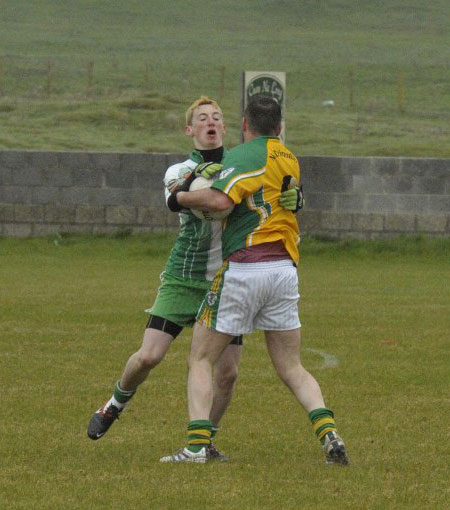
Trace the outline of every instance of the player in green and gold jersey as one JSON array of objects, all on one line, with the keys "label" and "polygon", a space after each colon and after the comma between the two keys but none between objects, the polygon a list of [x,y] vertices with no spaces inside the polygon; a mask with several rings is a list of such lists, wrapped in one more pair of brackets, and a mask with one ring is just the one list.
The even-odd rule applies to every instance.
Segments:
[{"label": "player in green and gold jersey", "polygon": [[269,354],[277,372],[308,414],[314,431],[323,446],[327,464],[349,464],[345,444],[336,431],[333,412],[326,407],[319,385],[315,379],[303,366],[300,360],[300,323],[298,311],[298,277],[297,273],[299,230],[295,215],[280,206],[280,195],[291,181],[300,182],[300,169],[297,159],[278,139],[281,128],[281,109],[276,101],[263,95],[250,102],[245,111],[243,122],[244,144],[233,149],[226,156],[219,177],[209,189],[192,192],[175,191],[175,199],[180,206],[221,212],[233,206],[233,210],[224,223],[222,242],[224,263],[216,275],[199,311],[191,345],[188,393],[190,422],[188,428],[188,446],[176,454],[162,458],[161,462],[206,462],[211,433],[211,423],[209,417],[213,395],[212,371],[215,362],[233,337],[259,329],[264,331]]}]

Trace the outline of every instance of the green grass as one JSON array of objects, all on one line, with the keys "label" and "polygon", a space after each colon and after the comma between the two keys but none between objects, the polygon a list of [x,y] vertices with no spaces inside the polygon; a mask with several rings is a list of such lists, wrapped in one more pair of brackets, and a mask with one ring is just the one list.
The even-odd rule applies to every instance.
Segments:
[{"label": "green grass", "polygon": [[[448,345],[450,288],[445,284],[450,278],[449,239],[405,238],[393,241],[331,243],[308,238],[303,240],[300,272],[303,361],[321,383],[328,404],[335,410],[338,426],[348,444],[352,464],[348,469],[328,468],[305,415],[275,375],[259,333],[246,336],[237,389],[218,438],[219,446],[232,457],[232,463],[200,466],[160,465],[158,458],[177,449],[184,443],[187,418],[185,398],[186,363],[190,334],[187,329],[141,388],[123,417],[100,442],[89,441],[85,430],[91,414],[108,396],[129,355],[139,346],[146,318],[143,310],[152,303],[173,235],[131,236],[116,237],[60,236],[37,239],[0,239],[2,419],[0,489],[4,508],[109,508],[220,509],[283,510],[328,508],[351,509],[444,509],[449,498],[446,425],[448,421]],[[337,367],[324,367],[322,358],[312,348],[338,357]]]},{"label": "green grass", "polygon": [[[228,126],[227,146],[239,143],[241,74],[243,70],[282,70],[287,72],[287,144],[299,155],[373,155],[450,157],[449,130],[450,96],[448,86],[448,63],[450,55],[450,37],[446,22],[450,14],[449,2],[439,0],[424,5],[422,1],[359,1],[343,0],[339,2],[250,0],[243,3],[237,0],[202,2],[195,0],[153,3],[133,1],[116,3],[87,0],[53,2],[44,0],[34,5],[22,0],[4,2],[0,24],[0,149],[134,151],[188,151],[192,142],[183,135],[183,114],[186,106],[202,93],[218,98],[223,106]],[[403,77],[403,112],[398,109],[398,73]],[[335,107],[329,110],[321,105],[327,98],[335,101]],[[350,100],[350,73],[353,73],[353,105]],[[90,79],[88,69],[91,62],[93,66]]]}]

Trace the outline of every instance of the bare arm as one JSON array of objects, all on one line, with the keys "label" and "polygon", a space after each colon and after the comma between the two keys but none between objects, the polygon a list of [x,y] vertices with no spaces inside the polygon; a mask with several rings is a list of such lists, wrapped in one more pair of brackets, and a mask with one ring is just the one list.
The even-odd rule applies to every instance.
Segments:
[{"label": "bare arm", "polygon": [[231,198],[221,191],[212,188],[202,189],[202,190],[187,192],[181,191],[177,193],[177,202],[183,207],[192,209],[205,209],[211,211],[224,211],[234,205],[234,203]]}]

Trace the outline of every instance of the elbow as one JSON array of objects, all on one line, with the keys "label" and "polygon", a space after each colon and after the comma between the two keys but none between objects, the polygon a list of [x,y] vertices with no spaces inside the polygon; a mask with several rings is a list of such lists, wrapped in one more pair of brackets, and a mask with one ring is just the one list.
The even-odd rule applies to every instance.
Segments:
[{"label": "elbow", "polygon": [[228,210],[230,207],[234,206],[234,203],[232,199],[224,193],[220,192],[220,194],[215,201],[214,205],[214,209],[219,212]]}]

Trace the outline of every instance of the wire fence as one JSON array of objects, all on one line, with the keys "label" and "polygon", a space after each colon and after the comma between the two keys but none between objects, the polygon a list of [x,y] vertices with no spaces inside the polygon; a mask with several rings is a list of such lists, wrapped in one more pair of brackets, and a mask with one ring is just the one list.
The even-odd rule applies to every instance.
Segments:
[{"label": "wire fence", "polygon": [[[227,98],[239,101],[241,72],[224,66],[211,66],[206,83],[204,78],[205,69],[191,64],[179,65],[175,71],[169,63],[128,59],[128,60],[104,57],[94,59],[79,57],[34,58],[15,56],[0,56],[0,97],[17,98],[48,98],[53,96],[106,97],[122,94],[128,91],[147,92],[185,96],[199,90],[209,94],[221,101]],[[405,96],[405,84],[404,73],[398,70],[385,74],[378,84],[373,80],[350,69],[332,77],[325,73],[321,78],[319,71],[315,80],[304,81],[304,71],[298,70],[288,73],[287,97],[293,101],[301,97],[305,99],[315,94],[324,106],[331,107],[336,103],[333,95],[339,99],[340,104],[350,108],[356,108],[362,97],[370,97],[381,87],[390,97],[390,103],[400,112],[404,112]]]},{"label": "wire fence", "polygon": [[[205,88],[200,79],[200,70],[187,65],[178,67],[175,73],[168,64],[140,61],[129,61],[105,58],[92,59],[80,58],[37,58],[0,56],[0,96],[11,97],[43,98],[58,95],[69,95],[93,97],[110,96],[131,90],[144,92],[153,91],[166,94],[181,93],[198,88]],[[226,66],[215,66],[209,76],[208,87],[219,100],[223,100],[226,93]]]}]

